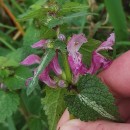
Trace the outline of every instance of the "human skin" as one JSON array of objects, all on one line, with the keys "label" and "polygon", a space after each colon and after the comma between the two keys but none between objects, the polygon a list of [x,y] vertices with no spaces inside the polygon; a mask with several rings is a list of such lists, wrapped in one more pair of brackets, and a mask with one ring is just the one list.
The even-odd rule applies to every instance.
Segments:
[{"label": "human skin", "polygon": [[77,119],[70,120],[69,117],[69,113],[67,109],[66,109],[61,118],[57,126],[57,130],[97,130],[130,130],[130,90],[130,51],[127,51],[127,52],[123,54],[113,61],[113,63],[105,70],[101,72],[98,76],[109,89],[115,98],[116,102],[116,104],[118,107],[118,108],[120,115],[124,121],[126,123],[116,123],[108,121],[99,120],[94,122],[84,122]]}]

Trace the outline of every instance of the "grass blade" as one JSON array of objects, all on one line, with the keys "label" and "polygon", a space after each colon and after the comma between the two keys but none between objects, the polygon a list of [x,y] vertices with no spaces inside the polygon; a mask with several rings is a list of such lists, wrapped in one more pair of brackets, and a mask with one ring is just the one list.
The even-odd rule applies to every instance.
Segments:
[{"label": "grass blade", "polygon": [[126,20],[125,15],[123,9],[121,0],[105,0],[105,4],[110,17],[110,19],[114,27],[116,35],[116,40],[119,41],[125,41],[123,40],[127,41],[128,39],[127,23]]}]

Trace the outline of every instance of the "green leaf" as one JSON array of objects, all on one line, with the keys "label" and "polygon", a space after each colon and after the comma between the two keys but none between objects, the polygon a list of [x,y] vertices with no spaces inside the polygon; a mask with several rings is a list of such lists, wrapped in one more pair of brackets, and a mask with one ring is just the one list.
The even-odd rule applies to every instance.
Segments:
[{"label": "green leaf", "polygon": [[46,88],[46,97],[42,99],[42,103],[44,107],[45,112],[48,118],[49,130],[56,130],[56,127],[59,120],[61,116],[65,109],[64,97],[63,99],[65,92],[66,94],[66,90],[62,88],[62,89],[59,88],[55,89],[47,87]]},{"label": "green leaf", "polygon": [[39,118],[35,118],[37,117],[34,118],[33,116],[33,118],[29,119],[28,125],[30,130],[43,130],[47,129],[45,125],[44,123],[43,125],[43,121]]},{"label": "green leaf", "polygon": [[67,2],[64,4],[63,5],[60,13],[63,14],[65,14],[69,12],[77,12],[83,10],[85,10],[89,7],[84,4],[82,4],[75,2]]},{"label": "green leaf", "polygon": [[16,111],[19,104],[19,98],[17,94],[8,92],[8,93],[1,91],[0,92],[0,122],[3,122],[6,118],[10,116]]},{"label": "green leaf", "polygon": [[23,49],[21,48],[18,49],[10,53],[6,56],[8,59],[13,59],[18,63],[22,60],[21,57],[22,59]]},{"label": "green leaf", "polygon": [[41,90],[37,91],[36,91],[29,96],[27,96],[26,91],[25,89],[22,89],[21,95],[20,95],[24,104],[25,108],[26,106],[27,111],[33,115],[40,115],[41,111],[42,107],[41,109]]},{"label": "green leaf", "polygon": [[45,26],[42,26],[40,29],[40,30],[39,34],[40,38],[48,39],[53,38],[57,35],[56,34],[55,30],[52,29]]},{"label": "green leaf", "polygon": [[39,41],[40,40],[39,35],[39,31],[32,23],[27,26],[29,26],[27,30],[26,31],[25,36],[24,34],[23,45],[26,46],[27,46],[27,45],[31,47],[32,43],[33,45],[34,43]]},{"label": "green leaf", "polygon": [[34,4],[33,4],[27,12],[21,15],[20,15],[18,20],[21,21],[25,21],[29,19],[36,18],[40,16],[42,16],[46,13],[47,9],[46,11],[42,6],[42,4],[43,6],[46,1],[47,0],[39,0]]},{"label": "green leaf", "polygon": [[66,52],[66,44],[63,42],[59,40],[55,40],[54,45],[54,49],[58,49],[62,52]]},{"label": "green leaf", "polygon": [[[12,59],[6,57],[0,56],[0,68],[9,67],[15,67],[19,66],[19,63],[15,61],[16,60],[12,58]],[[3,65],[3,63],[4,63],[4,64]]]},{"label": "green leaf", "polygon": [[85,11],[81,11],[79,12],[75,13],[59,18],[55,18],[50,21],[49,20],[48,27],[51,28],[52,28],[58,25],[61,25],[65,23],[72,22],[72,20],[76,19],[77,18],[85,16],[91,14]]},{"label": "green leaf", "polygon": [[105,0],[105,4],[110,17],[110,19],[114,27],[115,31],[117,38],[116,36],[117,41],[129,40],[128,39],[128,37],[127,24],[125,16],[123,9],[121,0],[113,0],[115,1],[111,0]]},{"label": "green leaf", "polygon": [[30,95],[33,90],[34,90],[38,83],[38,76],[45,68],[53,58],[55,54],[55,51],[53,49],[49,49],[46,53],[42,60],[41,61],[41,62],[39,66],[36,73],[33,78],[30,84],[27,89],[27,95]]},{"label": "green leaf", "polygon": [[119,117],[116,105],[115,106],[115,101],[113,96],[112,95],[109,91],[107,87],[95,76],[85,75],[87,76],[83,76],[79,81],[77,85],[77,88],[79,92],[78,94],[74,94],[68,95],[65,97],[65,100],[67,104],[69,112],[75,116],[76,118],[80,118],[82,120],[87,121],[91,121],[99,119],[106,119],[115,121],[119,121]]},{"label": "green leaf", "polygon": [[25,84],[26,80],[31,77],[32,77],[32,73],[29,68],[21,66],[17,68],[16,68],[13,74],[13,75],[10,76],[2,80],[5,80],[3,81],[4,83],[8,88],[8,89],[13,90],[22,89],[20,88],[25,88],[26,87]]}]

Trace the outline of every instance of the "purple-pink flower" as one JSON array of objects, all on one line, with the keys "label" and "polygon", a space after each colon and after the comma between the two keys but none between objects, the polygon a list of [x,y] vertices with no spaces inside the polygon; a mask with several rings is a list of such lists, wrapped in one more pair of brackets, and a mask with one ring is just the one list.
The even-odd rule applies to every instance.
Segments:
[{"label": "purple-pink flower", "polygon": [[115,36],[113,32],[111,35],[110,33],[110,37],[99,46],[92,54],[92,58],[91,65],[87,73],[94,74],[101,68],[105,69],[106,68],[110,65],[112,61],[107,59],[103,56],[100,54],[99,55],[99,51],[104,50],[112,50],[112,45],[113,47],[115,40]]},{"label": "purple-pink flower", "polygon": [[[83,63],[82,59],[82,55],[79,51],[80,47],[84,44],[87,44],[87,39],[84,34],[74,34],[69,40],[67,44],[68,58],[68,62],[73,74],[72,81],[73,83],[77,83],[78,80],[80,75],[84,75],[88,73],[91,74],[95,74],[98,70],[102,68],[103,69],[107,68],[111,63],[113,61],[109,60],[102,55],[101,56],[100,51],[105,50],[112,50],[112,47],[115,41],[115,36],[113,32],[108,39],[107,37],[107,40],[103,42],[102,43],[97,49],[92,52],[92,55],[91,64],[89,68]],[[62,70],[59,64],[58,59],[58,51],[56,51],[56,54],[45,69],[39,74],[39,80],[51,87],[58,87],[56,86],[62,87],[66,87],[66,82],[63,78],[62,80]],[[40,64],[41,60],[41,59],[38,55],[32,54],[31,54],[20,63],[27,66],[35,64]],[[46,49],[48,45],[47,45],[49,42],[49,40],[45,40],[43,39],[39,41],[32,45],[32,48],[37,48]],[[50,76],[50,72],[51,72],[53,71],[58,78],[55,78],[55,79]],[[58,40],[65,40],[65,36],[61,34],[58,38],[60,39]],[[32,79],[32,77],[27,79],[26,84],[30,84],[29,83]],[[34,75],[36,74],[37,68],[35,68],[34,71]]]},{"label": "purple-pink flower", "polygon": [[40,59],[41,61],[40,57],[34,54],[32,54],[30,55],[24,59],[21,63],[23,65],[29,66],[33,64],[40,63]]},{"label": "purple-pink flower", "polygon": [[67,47],[68,53],[69,51],[68,57],[68,61],[71,69],[75,77],[77,77],[77,75],[81,74],[85,74],[87,72],[87,68],[85,66],[82,61],[82,55],[78,52],[83,43],[86,43],[87,41],[87,40],[84,34],[76,34],[71,37],[71,38],[68,42]]},{"label": "purple-pink flower", "polygon": [[[42,72],[43,73],[39,74],[39,80],[40,80],[46,84],[51,87],[56,87],[58,83],[50,77],[49,73],[51,72],[49,71],[53,71],[57,76],[62,74],[62,70],[58,62],[58,53],[56,53],[56,54],[52,60],[48,65]],[[35,64],[39,64],[41,60],[41,59],[38,55],[32,54],[30,55],[21,62],[22,66],[23,65],[29,66]],[[31,46],[34,48],[42,48],[46,46],[44,45],[48,43],[46,41],[48,40],[40,40],[40,41],[36,43],[33,45]],[[32,79],[32,77],[31,77],[27,79],[26,84],[27,86],[29,83]],[[34,69],[34,76],[35,74],[37,70],[38,69]]]},{"label": "purple-pink flower", "polygon": [[43,39],[37,42],[30,47],[34,48],[45,48],[43,49],[47,48],[47,46],[48,40]]}]

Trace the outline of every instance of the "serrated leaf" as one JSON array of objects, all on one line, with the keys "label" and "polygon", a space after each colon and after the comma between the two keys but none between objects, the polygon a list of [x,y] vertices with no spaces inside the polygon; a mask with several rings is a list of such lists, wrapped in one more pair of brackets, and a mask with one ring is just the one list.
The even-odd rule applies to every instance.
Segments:
[{"label": "serrated leaf", "polygon": [[55,54],[55,51],[53,49],[49,49],[45,54],[41,61],[41,62],[37,70],[37,71],[34,76],[32,80],[27,89],[27,95],[30,95],[37,85],[38,83],[38,76],[45,68],[53,58]]},{"label": "serrated leaf", "polygon": [[119,121],[119,117],[117,107],[116,107],[114,98],[110,92],[109,91],[107,87],[95,76],[85,75],[87,76],[83,76],[79,81],[77,85],[78,87],[79,94],[75,95],[76,94],[66,96],[65,98],[68,108],[68,109],[72,115],[73,114],[76,118],[80,118],[82,120],[87,121],[91,121],[99,119],[106,119],[115,121]]},{"label": "serrated leaf", "polygon": [[66,44],[63,42],[59,40],[56,40],[54,43],[54,49],[58,49],[62,52],[66,52]]},{"label": "serrated leaf", "polygon": [[30,130],[43,130],[46,129],[44,130],[48,129],[46,127],[44,123],[43,125],[43,121],[39,118],[38,118],[34,117],[36,118],[32,117],[34,118],[29,119],[28,125]]},{"label": "serrated leaf", "polygon": [[31,47],[31,45],[40,40],[39,35],[39,31],[33,24],[29,24],[29,26],[27,30],[26,31],[25,36],[24,34],[23,45],[26,46],[27,46],[27,45]]},{"label": "serrated leaf", "polygon": [[43,6],[46,1],[47,0],[37,0],[39,1],[35,2],[35,4],[33,4],[30,8],[30,10],[29,10],[25,13],[19,16],[19,21],[25,21],[29,19],[35,18],[41,16],[42,16],[47,12],[45,11],[47,10],[43,9],[42,5]]},{"label": "serrated leaf", "polygon": [[58,121],[60,118],[65,109],[64,97],[63,99],[65,92],[66,94],[66,90],[62,88],[62,89],[59,88],[55,89],[47,87],[46,88],[46,97],[42,99],[42,103],[44,107],[45,112],[48,118],[49,130],[56,130],[56,128]]},{"label": "serrated leaf", "polygon": [[57,35],[56,34],[55,30],[49,28],[45,26],[42,26],[40,29],[40,30],[39,34],[40,38],[48,39],[53,38]]},{"label": "serrated leaf", "polygon": [[32,77],[32,73],[30,69],[26,67],[21,66],[17,68],[16,68],[13,74],[13,75],[10,76],[4,79],[3,80],[4,84],[8,87],[8,89],[13,90],[22,89],[20,88],[25,88],[25,86],[26,88],[25,83],[27,79],[28,78]]},{"label": "serrated leaf", "polygon": [[63,4],[62,9],[60,13],[62,14],[70,12],[75,12],[83,10],[85,10],[89,7],[84,4],[82,4],[75,2],[65,2],[67,3]]},{"label": "serrated leaf", "polygon": [[20,15],[18,20],[21,22],[23,21],[27,21],[26,20],[38,17],[38,15],[42,15],[43,10],[41,9],[43,8],[37,8],[39,9],[28,11],[27,13]]},{"label": "serrated leaf", "polygon": [[[6,57],[0,56],[0,68],[9,67],[15,67],[19,66],[19,63],[14,60],[13,58],[11,59]],[[4,64],[3,65],[3,63],[4,63]]]},{"label": "serrated leaf", "polygon": [[27,112],[28,110],[30,114],[31,113],[33,115],[40,115],[42,107],[41,109],[41,94],[39,89],[39,91],[35,91],[34,93],[31,94],[33,95],[27,96],[25,88],[24,90],[23,88],[20,96],[22,97],[22,100],[27,110]]},{"label": "serrated leaf", "polygon": [[81,17],[91,14],[85,11],[81,11],[76,13],[70,14],[69,15],[59,18],[55,18],[50,21],[49,20],[48,27],[51,28],[52,28],[58,25],[61,25],[65,23],[72,22],[73,19],[76,18],[77,18]]},{"label": "serrated leaf", "polygon": [[3,122],[6,118],[10,116],[16,111],[19,104],[19,98],[17,94],[8,92],[8,93],[1,91],[0,92],[0,122]]},{"label": "serrated leaf", "polygon": [[8,59],[14,59],[16,63],[17,61],[19,63],[21,60],[23,52],[23,48],[20,48],[10,53],[6,56]]}]

